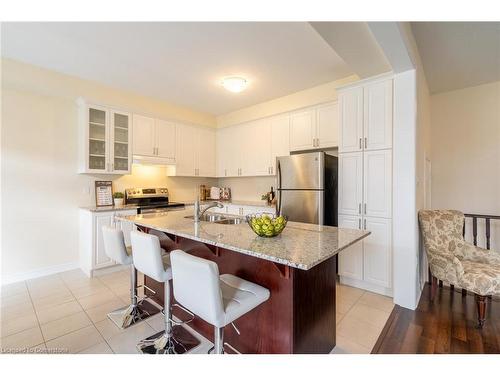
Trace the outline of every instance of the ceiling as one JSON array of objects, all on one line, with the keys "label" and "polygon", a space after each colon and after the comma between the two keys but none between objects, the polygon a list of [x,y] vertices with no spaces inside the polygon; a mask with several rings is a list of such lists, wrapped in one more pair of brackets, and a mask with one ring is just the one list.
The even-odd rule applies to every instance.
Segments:
[{"label": "ceiling", "polygon": [[[109,23],[2,23],[2,56],[22,61],[70,75],[99,82],[114,87],[165,100],[203,112],[219,115],[348,76],[354,73],[308,22],[196,23]],[[228,92],[218,85],[221,78],[229,75],[242,75],[250,81],[247,91],[237,94]]]},{"label": "ceiling", "polygon": [[469,87],[500,80],[500,22],[412,22],[412,28],[423,64],[426,77],[431,93],[436,93]]}]

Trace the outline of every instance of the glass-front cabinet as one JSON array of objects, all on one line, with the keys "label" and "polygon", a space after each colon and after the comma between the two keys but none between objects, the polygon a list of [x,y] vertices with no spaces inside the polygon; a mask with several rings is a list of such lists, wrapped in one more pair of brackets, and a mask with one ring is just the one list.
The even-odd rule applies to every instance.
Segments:
[{"label": "glass-front cabinet", "polygon": [[91,104],[79,99],[80,125],[80,150],[79,173],[112,174],[129,174],[131,170],[132,149],[131,151],[132,137],[131,114],[110,108]]}]

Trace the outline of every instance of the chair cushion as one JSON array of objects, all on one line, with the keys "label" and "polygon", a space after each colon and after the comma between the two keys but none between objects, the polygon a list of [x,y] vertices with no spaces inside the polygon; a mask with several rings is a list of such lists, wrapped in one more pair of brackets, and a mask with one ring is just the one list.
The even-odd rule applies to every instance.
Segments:
[{"label": "chair cushion", "polygon": [[225,321],[224,326],[232,322],[256,307],[268,299],[270,295],[269,290],[263,287],[230,274],[224,274],[220,276],[220,284],[223,302],[225,317]]},{"label": "chair cushion", "polygon": [[500,264],[483,263],[466,260],[462,261],[464,272],[459,281],[459,286],[467,290],[484,296],[487,295],[500,295]]}]

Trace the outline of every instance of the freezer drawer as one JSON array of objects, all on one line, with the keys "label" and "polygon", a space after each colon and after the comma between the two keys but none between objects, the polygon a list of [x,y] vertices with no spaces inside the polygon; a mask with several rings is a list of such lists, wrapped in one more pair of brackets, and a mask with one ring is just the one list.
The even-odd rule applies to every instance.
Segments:
[{"label": "freezer drawer", "polygon": [[277,192],[278,194],[278,207],[280,210],[281,214],[288,216],[288,220],[299,222],[323,225],[324,211],[323,213],[324,201],[324,191],[320,190],[281,190]]}]

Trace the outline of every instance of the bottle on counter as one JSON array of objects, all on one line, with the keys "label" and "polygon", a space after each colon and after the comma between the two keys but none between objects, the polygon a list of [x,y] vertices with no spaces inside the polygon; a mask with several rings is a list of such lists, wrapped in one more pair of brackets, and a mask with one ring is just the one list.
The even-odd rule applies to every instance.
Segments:
[{"label": "bottle on counter", "polygon": [[206,186],[202,184],[202,185],[199,186],[199,200],[201,201],[205,201],[206,199]]}]

